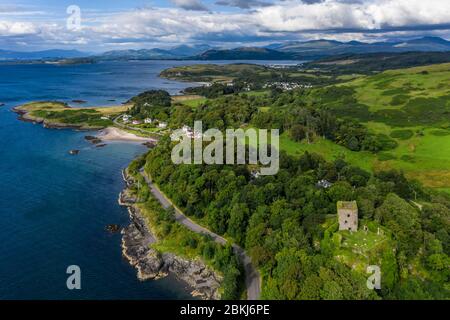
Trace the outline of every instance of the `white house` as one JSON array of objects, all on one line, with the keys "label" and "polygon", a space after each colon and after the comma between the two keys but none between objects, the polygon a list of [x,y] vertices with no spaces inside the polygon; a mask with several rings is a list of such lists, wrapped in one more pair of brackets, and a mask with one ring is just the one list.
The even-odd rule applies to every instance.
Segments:
[{"label": "white house", "polygon": [[131,117],[130,115],[123,115],[122,118],[123,122],[129,122],[129,121]]},{"label": "white house", "polygon": [[102,115],[101,120],[109,120],[109,117],[105,116],[103,116]]},{"label": "white house", "polygon": [[200,139],[202,137],[202,133],[201,132],[197,132],[193,131],[191,127],[185,125],[182,129],[184,133],[188,138],[195,139]]},{"label": "white house", "polygon": [[144,121],[145,124],[152,124],[153,120],[150,118],[146,118]]},{"label": "white house", "polygon": [[160,122],[158,125],[159,128],[163,129],[167,128],[167,123],[163,122]]}]

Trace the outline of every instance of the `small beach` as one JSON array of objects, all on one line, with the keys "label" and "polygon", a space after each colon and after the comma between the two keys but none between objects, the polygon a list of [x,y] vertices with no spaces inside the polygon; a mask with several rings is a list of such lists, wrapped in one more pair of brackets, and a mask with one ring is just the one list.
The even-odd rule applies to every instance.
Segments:
[{"label": "small beach", "polygon": [[156,140],[151,138],[147,138],[138,136],[129,132],[125,131],[115,127],[109,127],[98,132],[97,137],[103,141],[120,141],[127,142],[125,141],[132,142],[155,142]]}]

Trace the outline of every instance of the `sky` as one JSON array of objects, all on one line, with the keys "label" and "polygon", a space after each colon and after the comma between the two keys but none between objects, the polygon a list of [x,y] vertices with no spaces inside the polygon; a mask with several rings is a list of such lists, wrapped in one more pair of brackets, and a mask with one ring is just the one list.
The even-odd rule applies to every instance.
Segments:
[{"label": "sky", "polygon": [[183,44],[207,44],[218,47],[259,46],[286,41],[302,41],[320,39],[330,39],[342,41],[356,40],[369,42],[417,38],[423,36],[438,36],[450,41],[450,0],[226,0],[50,0],[0,0],[0,49],[7,50],[30,51],[59,48],[64,49],[75,49],[88,52],[99,52],[118,49],[167,48]]}]

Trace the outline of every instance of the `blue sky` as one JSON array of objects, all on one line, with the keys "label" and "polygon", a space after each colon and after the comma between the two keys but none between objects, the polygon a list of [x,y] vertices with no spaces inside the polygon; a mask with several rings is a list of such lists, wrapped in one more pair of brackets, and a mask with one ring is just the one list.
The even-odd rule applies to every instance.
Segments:
[{"label": "blue sky", "polygon": [[[293,40],[305,40],[325,38],[345,41],[356,40],[373,42],[382,40],[412,38],[429,35],[450,39],[450,0],[244,0],[69,0],[0,0],[0,49],[21,50],[25,51],[55,48],[75,49],[94,52],[116,49],[130,49],[160,47],[164,48],[186,43],[191,44],[207,43],[222,47],[231,47],[245,45],[264,45],[269,43]],[[81,28],[73,31],[67,28],[67,7],[71,5],[77,5],[81,11]]]}]

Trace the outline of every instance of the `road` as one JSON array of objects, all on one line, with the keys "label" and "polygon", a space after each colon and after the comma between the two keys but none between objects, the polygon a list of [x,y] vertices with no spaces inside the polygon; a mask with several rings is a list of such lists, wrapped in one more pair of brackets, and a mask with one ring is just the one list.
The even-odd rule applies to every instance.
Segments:
[{"label": "road", "polygon": [[[190,230],[194,232],[208,235],[217,243],[224,245],[227,243],[227,240],[213,232],[201,226],[190,219],[153,183],[141,168],[140,172],[143,177],[150,188],[152,193],[165,209],[172,207],[175,209],[175,219]],[[232,246],[235,254],[237,255],[244,267],[246,275],[246,280],[245,280],[247,291],[247,300],[259,300],[261,288],[260,287],[261,281],[259,273],[253,265],[250,258],[240,246],[233,244]]]}]

